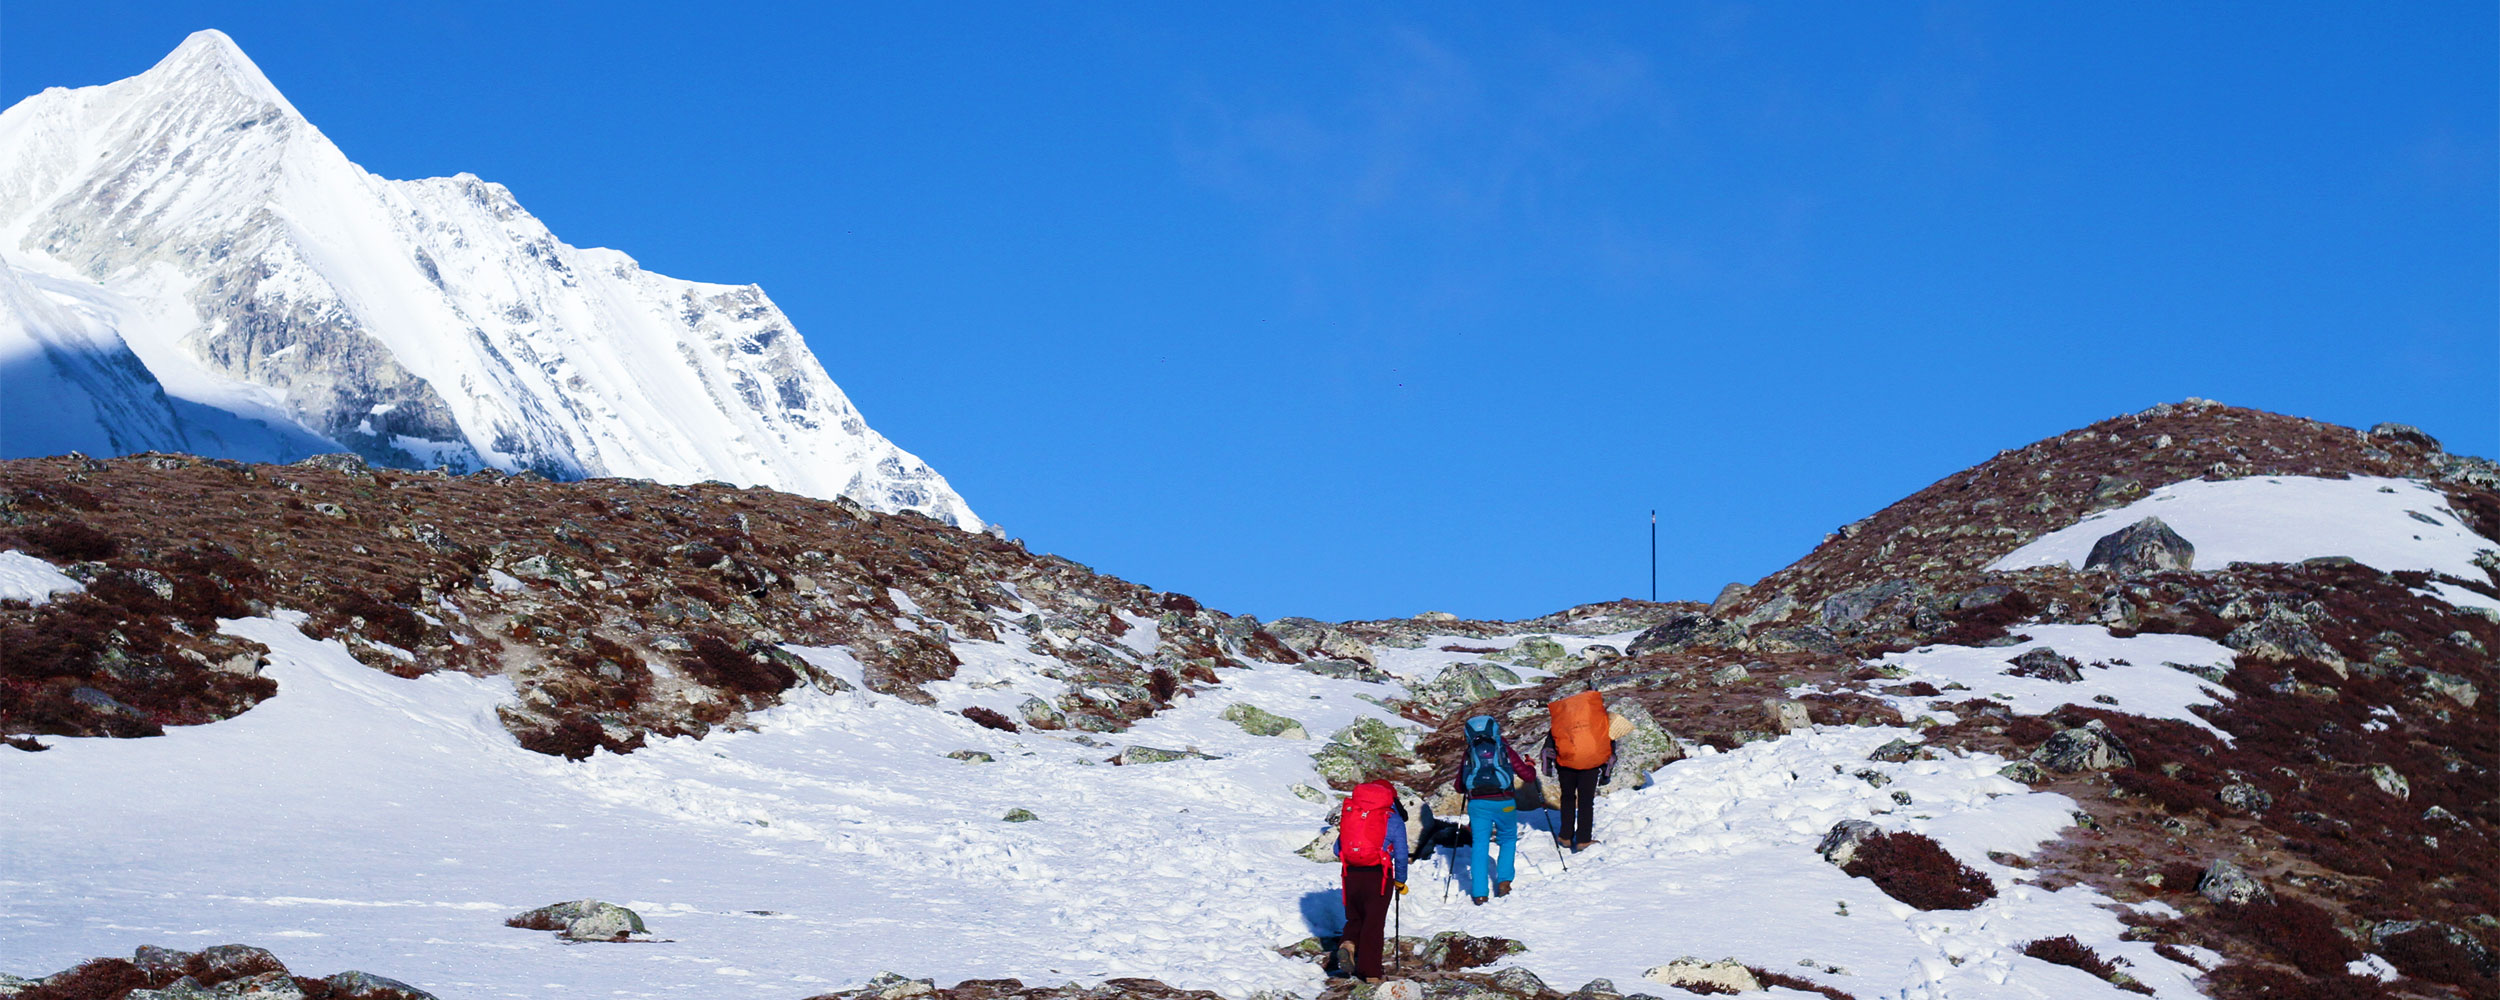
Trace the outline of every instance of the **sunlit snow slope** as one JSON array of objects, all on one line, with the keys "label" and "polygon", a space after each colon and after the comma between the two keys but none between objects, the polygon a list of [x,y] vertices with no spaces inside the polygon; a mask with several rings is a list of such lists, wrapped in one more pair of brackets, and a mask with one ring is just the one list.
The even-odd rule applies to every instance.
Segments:
[{"label": "sunlit snow slope", "polygon": [[[1237,996],[1317,993],[1319,968],[1275,949],[1341,926],[1337,868],[1298,856],[1325,813],[1292,787],[1318,784],[1309,740],[1249,735],[1217,716],[1236,701],[1278,708],[1323,734],[1364,716],[1407,726],[1368,699],[1401,694],[1398,685],[1328,678],[1280,665],[1238,670],[1118,738],[1123,743],[1204,750],[1220,759],[1113,767],[1109,746],[1080,733],[996,732],[944,711],[866,692],[808,693],[758,717],[756,730],[672,741],[574,764],[520,750],[493,718],[510,685],[446,672],[405,680],[356,664],[336,642],[306,639],[284,615],[223,625],[266,645],[281,694],[235,719],[143,740],[61,739],[45,752],[0,755],[0,800],[34,804],[0,841],[0,968],[35,972],[138,946],[260,942],[302,968],[380,968],[443,996],[797,997],[855,984],[888,969],[952,980],[1007,976],[1044,984],[1140,975]],[[1566,987],[1600,976],[1637,987],[1645,970],[1682,955],[1727,956],[1808,976],[1863,996],[2025,1000],[2091,995],[2106,984],[2022,954],[2026,941],[2069,933],[2132,966],[2159,998],[2193,998],[2192,971],[2124,938],[2119,905],[2088,887],[2042,888],[1987,852],[2029,853],[2070,824],[2075,802],[1998,776],[2003,760],[1982,753],[1885,764],[1867,759],[1877,745],[1917,735],[1903,728],[1823,726],[1721,753],[1703,745],[1599,810],[1600,849],[1563,861],[1541,831],[1522,836],[1518,894],[1480,908],[1442,887],[1465,863],[1446,851],[1415,865],[1399,924],[1411,936],[1451,929],[1519,938],[1531,949],[1512,961]],[[1973,911],[1916,911],[1822,861],[1813,847],[1834,823],[1855,818],[1930,834],[1992,877],[2002,894]],[[655,943],[581,946],[501,924],[520,909],[587,895],[618,901],[647,917]],[[1375,649],[1398,683],[1422,681],[1465,654],[1435,653],[1452,635],[1415,650]],[[2136,676],[2099,671],[2078,689],[2156,705]],[[2094,628],[2105,651],[2151,662],[2171,637],[2113,638]],[[988,764],[948,758],[966,748],[995,756]]]},{"label": "sunlit snow slope", "polygon": [[299,113],[224,34],[202,30],[147,73],[105,86],[43,91],[0,114],[0,368],[11,403],[0,431],[0,455],[25,456],[67,450],[184,450],[271,461],[345,447],[384,465],[532,469],[554,477],[623,476],[678,482],[718,479],[823,497],[848,496],[878,510],[916,510],[970,528],[979,522],[935,470],[871,430],[761,288],[682,281],[645,271],[621,252],[563,244],[498,185],[470,176],[392,182],[361,170]]}]

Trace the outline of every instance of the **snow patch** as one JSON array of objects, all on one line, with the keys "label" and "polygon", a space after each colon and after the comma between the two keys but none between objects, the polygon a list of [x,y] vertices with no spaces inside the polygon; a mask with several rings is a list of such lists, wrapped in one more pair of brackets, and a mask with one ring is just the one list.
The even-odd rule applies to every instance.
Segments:
[{"label": "snow patch", "polygon": [[2293,476],[2268,476],[2219,481],[2191,480],[2168,485],[2129,505],[2098,513],[2030,542],[1986,567],[1995,571],[2058,565],[2082,567],[2097,539],[2147,517],[2158,517],[2195,546],[2194,564],[2203,570],[2235,563],[2290,563],[2316,557],[2343,556],[2383,571],[2423,570],[2477,580],[2484,576],[2472,556],[2493,543],[2468,530],[2440,492],[2414,480],[2359,476],[2343,480]]},{"label": "snow patch", "polygon": [[[2004,647],[1932,646],[1880,656],[1868,664],[1898,674],[1879,688],[1923,681],[1944,690],[1939,696],[1877,695],[1909,719],[1928,714],[1950,724],[1954,713],[1930,707],[1930,702],[1957,702],[1976,697],[1998,701],[2019,715],[2045,715],[2066,704],[2093,705],[2097,694],[2116,699],[2108,707],[2137,716],[2190,722],[2227,741],[2231,738],[2189,710],[2191,706],[2216,704],[2229,694],[2205,679],[2169,665],[2230,669],[2236,652],[2220,643],[2197,636],[2150,633],[2118,638],[2099,625],[2016,625],[2011,631],[2029,637],[2028,641]],[[2081,681],[2066,683],[2006,673],[2017,655],[2044,646],[2083,664]]]},{"label": "snow patch", "polygon": [[16,600],[38,605],[48,603],[54,594],[83,592],[83,585],[63,573],[55,566],[47,561],[17,550],[0,551],[0,600]]}]

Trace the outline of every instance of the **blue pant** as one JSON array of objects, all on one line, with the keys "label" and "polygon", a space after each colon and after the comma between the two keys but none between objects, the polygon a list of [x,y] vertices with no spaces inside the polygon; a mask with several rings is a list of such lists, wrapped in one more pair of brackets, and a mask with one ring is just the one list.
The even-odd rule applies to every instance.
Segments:
[{"label": "blue pant", "polygon": [[[1490,896],[1489,881],[1511,881],[1514,877],[1518,821],[1513,799],[1506,797],[1498,800],[1468,799],[1467,810],[1472,841],[1471,856],[1471,895],[1476,897]],[[1500,851],[1497,865],[1491,862],[1489,841],[1498,836]]]}]

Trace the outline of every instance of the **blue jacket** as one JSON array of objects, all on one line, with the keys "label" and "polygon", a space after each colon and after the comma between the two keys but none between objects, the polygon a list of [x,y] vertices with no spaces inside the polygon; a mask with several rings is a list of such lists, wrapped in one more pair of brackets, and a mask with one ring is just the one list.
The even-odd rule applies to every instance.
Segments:
[{"label": "blue jacket", "polygon": [[[1384,837],[1384,847],[1388,855],[1394,859],[1394,881],[1401,882],[1407,881],[1408,861],[1408,843],[1403,814],[1393,814],[1386,826]],[[1331,851],[1342,858],[1342,840]]]}]

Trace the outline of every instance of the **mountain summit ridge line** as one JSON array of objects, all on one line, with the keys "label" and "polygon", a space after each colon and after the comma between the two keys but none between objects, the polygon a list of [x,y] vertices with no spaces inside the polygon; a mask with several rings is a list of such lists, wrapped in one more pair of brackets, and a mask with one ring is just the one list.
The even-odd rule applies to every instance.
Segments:
[{"label": "mountain summit ridge line", "polygon": [[394,182],[361,169],[305,119],[228,36],[199,31],[145,73],[104,86],[45,90],[0,113],[0,323],[0,357],[11,399],[3,416],[8,455],[176,450],[282,462],[320,451],[352,451],[379,465],[539,472],[552,478],[628,477],[680,482],[714,479],[829,498],[845,495],[877,511],[914,510],[970,530],[982,524],[938,472],[871,429],[762,288],[686,281],[648,272],[622,251],[566,245],[501,187],[469,174]]}]

